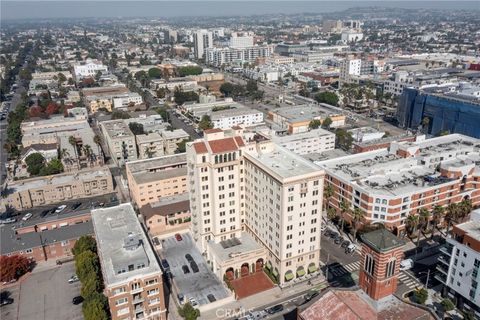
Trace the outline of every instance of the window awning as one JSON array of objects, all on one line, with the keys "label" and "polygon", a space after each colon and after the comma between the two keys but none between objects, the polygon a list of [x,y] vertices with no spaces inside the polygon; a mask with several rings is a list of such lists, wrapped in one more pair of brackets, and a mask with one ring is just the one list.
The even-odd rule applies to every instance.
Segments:
[{"label": "window awning", "polygon": [[267,261],[267,263],[265,265],[266,268],[270,270],[272,266],[270,262],[271,261]]},{"label": "window awning", "polygon": [[278,272],[276,268],[272,271],[272,273],[276,278],[278,276]]},{"label": "window awning", "polygon": [[317,267],[314,265],[310,265],[308,268],[309,273],[313,273],[313,272],[317,271]]},{"label": "window awning", "polygon": [[285,276],[285,280],[288,281],[292,280],[294,277],[294,276],[293,272],[290,271],[286,273]]},{"label": "window awning", "polygon": [[299,277],[304,276],[306,272],[305,271],[302,267],[301,269],[298,269],[297,272],[297,276]]}]

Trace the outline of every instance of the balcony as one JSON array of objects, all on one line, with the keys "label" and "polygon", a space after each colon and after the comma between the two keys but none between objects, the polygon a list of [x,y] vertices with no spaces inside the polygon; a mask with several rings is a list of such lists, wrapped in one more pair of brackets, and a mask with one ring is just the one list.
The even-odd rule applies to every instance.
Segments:
[{"label": "balcony", "polygon": [[437,270],[445,274],[446,275],[448,275],[448,266],[447,266],[443,264],[438,264],[436,270]]},{"label": "balcony", "polygon": [[438,261],[448,266],[450,265],[450,258],[446,256],[442,255],[438,257]]},{"label": "balcony", "polygon": [[143,305],[139,305],[135,307],[134,310],[135,313],[139,313],[144,311]]},{"label": "balcony", "polygon": [[444,284],[447,284],[447,276],[442,273],[436,273],[434,277],[436,278],[434,279],[436,279]]},{"label": "balcony", "polygon": [[139,294],[135,295],[133,297],[133,303],[134,305],[139,303],[143,303],[145,299]]},{"label": "balcony", "polygon": [[136,288],[132,288],[131,293],[132,294],[140,293],[143,292],[144,288],[143,290],[143,287],[138,287]]},{"label": "balcony", "polygon": [[453,246],[451,244],[447,243],[445,245],[440,248],[440,251],[446,255],[449,256],[451,256],[453,248]]}]

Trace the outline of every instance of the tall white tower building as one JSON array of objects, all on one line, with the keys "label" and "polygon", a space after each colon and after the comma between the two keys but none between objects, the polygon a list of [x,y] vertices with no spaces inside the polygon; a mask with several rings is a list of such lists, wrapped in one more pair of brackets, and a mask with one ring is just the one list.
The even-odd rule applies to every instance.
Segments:
[{"label": "tall white tower building", "polygon": [[207,30],[198,30],[193,34],[194,46],[195,56],[197,59],[201,59],[205,56],[205,49],[213,47],[213,33]]}]

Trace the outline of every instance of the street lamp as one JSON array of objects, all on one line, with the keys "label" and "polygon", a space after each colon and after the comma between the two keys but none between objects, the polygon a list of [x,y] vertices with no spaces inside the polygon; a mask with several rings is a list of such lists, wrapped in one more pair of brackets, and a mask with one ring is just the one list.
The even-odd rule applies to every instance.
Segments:
[{"label": "street lamp", "polygon": [[425,282],[425,287],[428,291],[428,285],[430,273],[430,269],[428,269],[426,273],[425,271],[419,273],[419,274],[423,274],[427,273],[426,284]]}]

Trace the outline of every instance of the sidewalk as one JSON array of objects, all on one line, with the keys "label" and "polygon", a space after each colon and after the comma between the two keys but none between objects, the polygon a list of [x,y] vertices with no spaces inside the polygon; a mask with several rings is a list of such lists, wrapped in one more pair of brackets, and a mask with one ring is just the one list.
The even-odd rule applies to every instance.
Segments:
[{"label": "sidewalk", "polygon": [[[265,307],[297,298],[300,293],[319,287],[326,284],[324,276],[320,274],[319,276],[310,278],[287,287],[281,288],[277,286],[273,288],[225,305],[219,308],[211,310],[201,314],[200,319],[211,320],[218,319],[241,318],[247,315],[251,311],[258,308],[262,309]],[[310,279],[311,284],[308,283]]]}]

